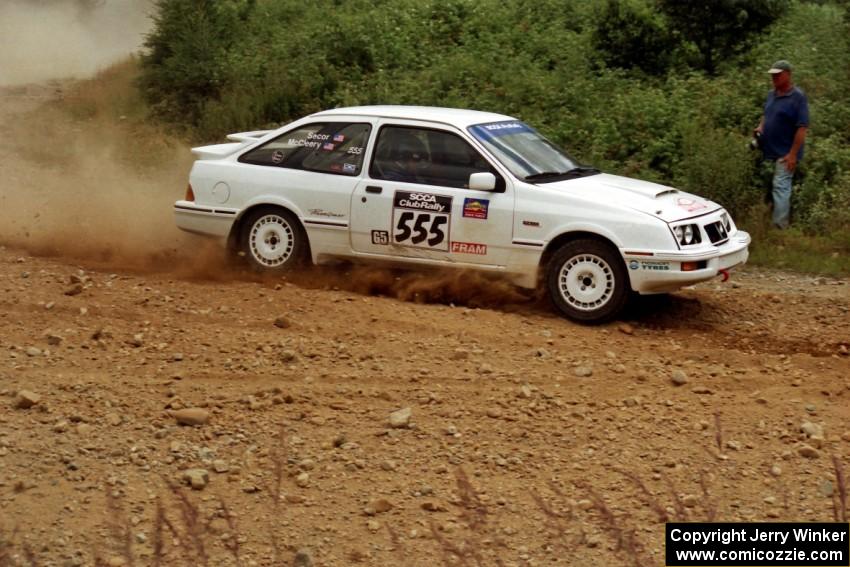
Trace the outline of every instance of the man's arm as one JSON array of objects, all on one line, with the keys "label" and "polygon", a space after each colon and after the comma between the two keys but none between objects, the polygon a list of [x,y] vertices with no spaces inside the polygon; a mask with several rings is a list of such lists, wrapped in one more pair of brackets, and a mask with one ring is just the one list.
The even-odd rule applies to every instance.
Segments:
[{"label": "man's arm", "polygon": [[795,133],[793,144],[789,152],[782,160],[784,163],[787,171],[792,172],[796,169],[798,152],[805,140],[807,131],[807,126],[799,126]]}]

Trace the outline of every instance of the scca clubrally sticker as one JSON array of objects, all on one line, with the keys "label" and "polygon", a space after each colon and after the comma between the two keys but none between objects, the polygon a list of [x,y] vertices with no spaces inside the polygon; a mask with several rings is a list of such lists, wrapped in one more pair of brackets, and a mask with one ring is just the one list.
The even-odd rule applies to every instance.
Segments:
[{"label": "scca clubrally sticker", "polygon": [[453,197],[428,193],[398,191],[394,194],[392,220],[393,234],[393,243],[399,245],[426,248],[435,250],[448,251],[449,243],[449,231]]}]

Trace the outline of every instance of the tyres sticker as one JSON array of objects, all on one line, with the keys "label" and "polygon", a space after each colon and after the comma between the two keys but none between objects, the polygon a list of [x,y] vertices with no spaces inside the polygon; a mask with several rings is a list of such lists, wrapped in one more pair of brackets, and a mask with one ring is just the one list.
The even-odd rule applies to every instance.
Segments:
[{"label": "tyres sticker", "polygon": [[644,270],[659,271],[670,271],[670,263],[661,261],[646,261],[630,260],[629,267],[632,270],[636,270],[640,268]]},{"label": "tyres sticker", "polygon": [[452,197],[425,193],[398,191],[394,193],[392,218],[393,236],[393,244],[445,251],[448,251],[449,241],[448,235],[452,208]]},{"label": "tyres sticker", "polygon": [[464,200],[462,217],[466,218],[483,219],[487,220],[489,205],[489,200],[472,198],[465,198]]},{"label": "tyres sticker", "polygon": [[454,253],[466,254],[485,255],[487,254],[487,245],[478,243],[473,243],[453,241],[451,244],[451,252]]}]

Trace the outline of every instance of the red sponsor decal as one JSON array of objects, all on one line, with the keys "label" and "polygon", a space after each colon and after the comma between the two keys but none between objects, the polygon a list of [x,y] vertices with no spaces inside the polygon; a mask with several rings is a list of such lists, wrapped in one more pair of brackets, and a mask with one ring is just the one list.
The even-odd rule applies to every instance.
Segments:
[{"label": "red sponsor decal", "polygon": [[677,205],[687,211],[691,212],[707,208],[707,206],[704,202],[682,197],[677,200]]},{"label": "red sponsor decal", "polygon": [[487,255],[487,246],[484,244],[453,241],[451,244],[451,252],[454,253],[468,254],[483,255]]}]

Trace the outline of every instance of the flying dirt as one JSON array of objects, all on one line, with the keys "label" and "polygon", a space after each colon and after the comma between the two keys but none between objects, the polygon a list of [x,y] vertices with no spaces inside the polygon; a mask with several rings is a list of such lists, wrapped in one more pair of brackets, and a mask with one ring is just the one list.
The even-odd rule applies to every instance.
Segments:
[{"label": "flying dirt", "polygon": [[183,194],[191,158],[186,144],[151,126],[101,110],[91,92],[121,101],[108,72],[83,81],[49,80],[3,87],[0,97],[0,303],[0,565],[409,565],[664,565],[664,521],[846,521],[846,481],[850,459],[850,281],[744,267],[728,283],[710,282],[667,297],[641,302],[620,321],[589,329],[562,319],[543,301],[521,294],[503,282],[456,273],[422,274],[351,267],[312,269],[283,278],[258,277],[225,263],[218,249],[174,228],[170,205]]}]

